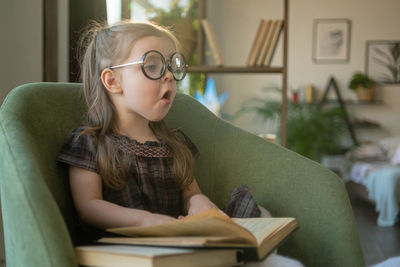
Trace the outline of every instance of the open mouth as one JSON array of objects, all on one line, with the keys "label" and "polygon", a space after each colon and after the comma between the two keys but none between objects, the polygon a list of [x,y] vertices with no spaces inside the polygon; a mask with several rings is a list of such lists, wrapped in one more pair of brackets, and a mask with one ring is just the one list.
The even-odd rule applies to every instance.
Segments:
[{"label": "open mouth", "polygon": [[162,97],[162,99],[169,99],[170,93],[168,90]]}]

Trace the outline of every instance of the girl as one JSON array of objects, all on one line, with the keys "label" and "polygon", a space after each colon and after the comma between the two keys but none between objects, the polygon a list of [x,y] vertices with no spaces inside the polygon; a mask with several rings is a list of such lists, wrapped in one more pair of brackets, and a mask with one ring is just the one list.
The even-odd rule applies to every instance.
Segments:
[{"label": "girl", "polygon": [[[69,176],[72,195],[77,212],[85,224],[98,229],[103,229],[115,227],[153,225],[175,220],[181,216],[189,216],[212,208],[224,213],[201,192],[194,176],[194,157],[198,152],[196,147],[182,131],[169,129],[163,121],[173,102],[176,92],[176,82],[185,78],[187,65],[184,56],[178,52],[179,45],[175,37],[165,29],[149,23],[124,22],[113,26],[94,25],[84,41],[85,51],[82,63],[82,77],[85,97],[88,107],[86,125],[74,130],[67,139],[57,159],[69,165]],[[231,216],[240,217],[259,216],[260,211],[246,188],[242,186],[233,193],[227,210]],[[240,209],[240,203],[244,198],[247,209]],[[90,238],[95,239],[105,232],[98,233]]]}]

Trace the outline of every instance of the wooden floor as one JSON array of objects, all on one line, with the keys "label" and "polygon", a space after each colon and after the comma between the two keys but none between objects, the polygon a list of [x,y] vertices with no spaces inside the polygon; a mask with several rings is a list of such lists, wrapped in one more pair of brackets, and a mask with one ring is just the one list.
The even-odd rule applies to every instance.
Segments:
[{"label": "wooden floor", "polygon": [[351,198],[353,208],[356,222],[364,255],[366,266],[370,266],[379,262],[381,262],[390,257],[396,256],[400,256],[400,224],[398,223],[393,227],[378,227],[376,222],[378,216],[373,205],[358,198]]}]

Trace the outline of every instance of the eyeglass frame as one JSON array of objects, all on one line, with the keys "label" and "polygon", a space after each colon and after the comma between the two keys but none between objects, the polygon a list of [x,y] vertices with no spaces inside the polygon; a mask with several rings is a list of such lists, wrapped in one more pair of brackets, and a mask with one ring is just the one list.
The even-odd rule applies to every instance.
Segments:
[{"label": "eyeglass frame", "polygon": [[[187,73],[187,67],[190,66],[186,63],[186,59],[183,54],[178,52],[174,52],[171,56],[170,59],[174,57],[177,54],[181,55],[185,63],[184,65],[185,69],[185,73],[182,78],[178,80],[174,75],[171,65],[170,61],[167,65],[165,58],[159,51],[155,50],[150,50],[146,52],[145,52],[141,59],[141,60],[117,65],[113,66],[108,66],[107,69],[114,69],[133,65],[140,64],[142,72],[148,79],[153,80],[158,80],[162,78],[165,74],[167,69],[171,72],[175,80],[176,81],[180,81],[184,79]],[[163,66],[162,72],[159,78],[153,78],[149,76],[146,72],[144,68],[144,60],[147,55],[152,52],[156,52],[160,55],[162,60]]]}]

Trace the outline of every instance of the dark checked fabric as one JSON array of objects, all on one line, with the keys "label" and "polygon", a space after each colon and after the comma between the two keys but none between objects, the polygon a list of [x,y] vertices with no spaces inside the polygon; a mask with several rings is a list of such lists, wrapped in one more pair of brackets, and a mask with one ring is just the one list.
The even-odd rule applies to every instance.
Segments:
[{"label": "dark checked fabric", "polygon": [[260,217],[261,212],[251,193],[249,188],[245,185],[241,185],[233,190],[230,195],[226,208],[224,209],[225,213],[231,217],[242,218],[249,218]]},{"label": "dark checked fabric", "polygon": [[[180,215],[184,215],[182,197],[182,191],[177,184],[173,176],[171,152],[166,144],[162,141],[159,142],[149,141],[142,143],[123,135],[114,134],[111,139],[115,144],[116,149],[121,152],[126,153],[132,156],[132,163],[126,178],[126,184],[121,190],[115,190],[109,187],[103,182],[102,187],[104,200],[111,202],[124,207],[146,210],[155,213],[164,214],[175,217]],[[88,135],[81,135],[82,128],[77,128],[72,132],[63,145],[58,157],[59,162],[89,170],[98,173],[98,169],[96,161],[96,137]],[[233,191],[227,204],[225,211],[230,217],[260,217],[260,212],[249,190],[246,186],[240,186]],[[198,149],[184,133],[180,131],[187,145],[196,158],[198,154]],[[93,229],[82,223],[84,231],[91,232],[91,239],[95,239],[106,234]]]},{"label": "dark checked fabric", "polygon": [[[166,144],[162,141],[158,142],[148,141],[144,143],[140,143],[126,136],[114,134],[111,141],[115,143],[116,149],[123,153],[127,153],[132,156],[131,166],[125,179],[126,184],[121,190],[114,190],[103,183],[102,187],[104,200],[126,207],[146,210],[155,213],[164,214],[176,217],[183,214],[182,194],[181,190],[173,177],[171,152]],[[86,169],[97,173],[98,169],[96,159],[96,141],[95,137],[88,135],[80,135],[82,129],[78,128],[73,131],[64,144],[58,157],[58,161],[74,166]],[[180,132],[195,157],[199,151],[186,135]]]}]

